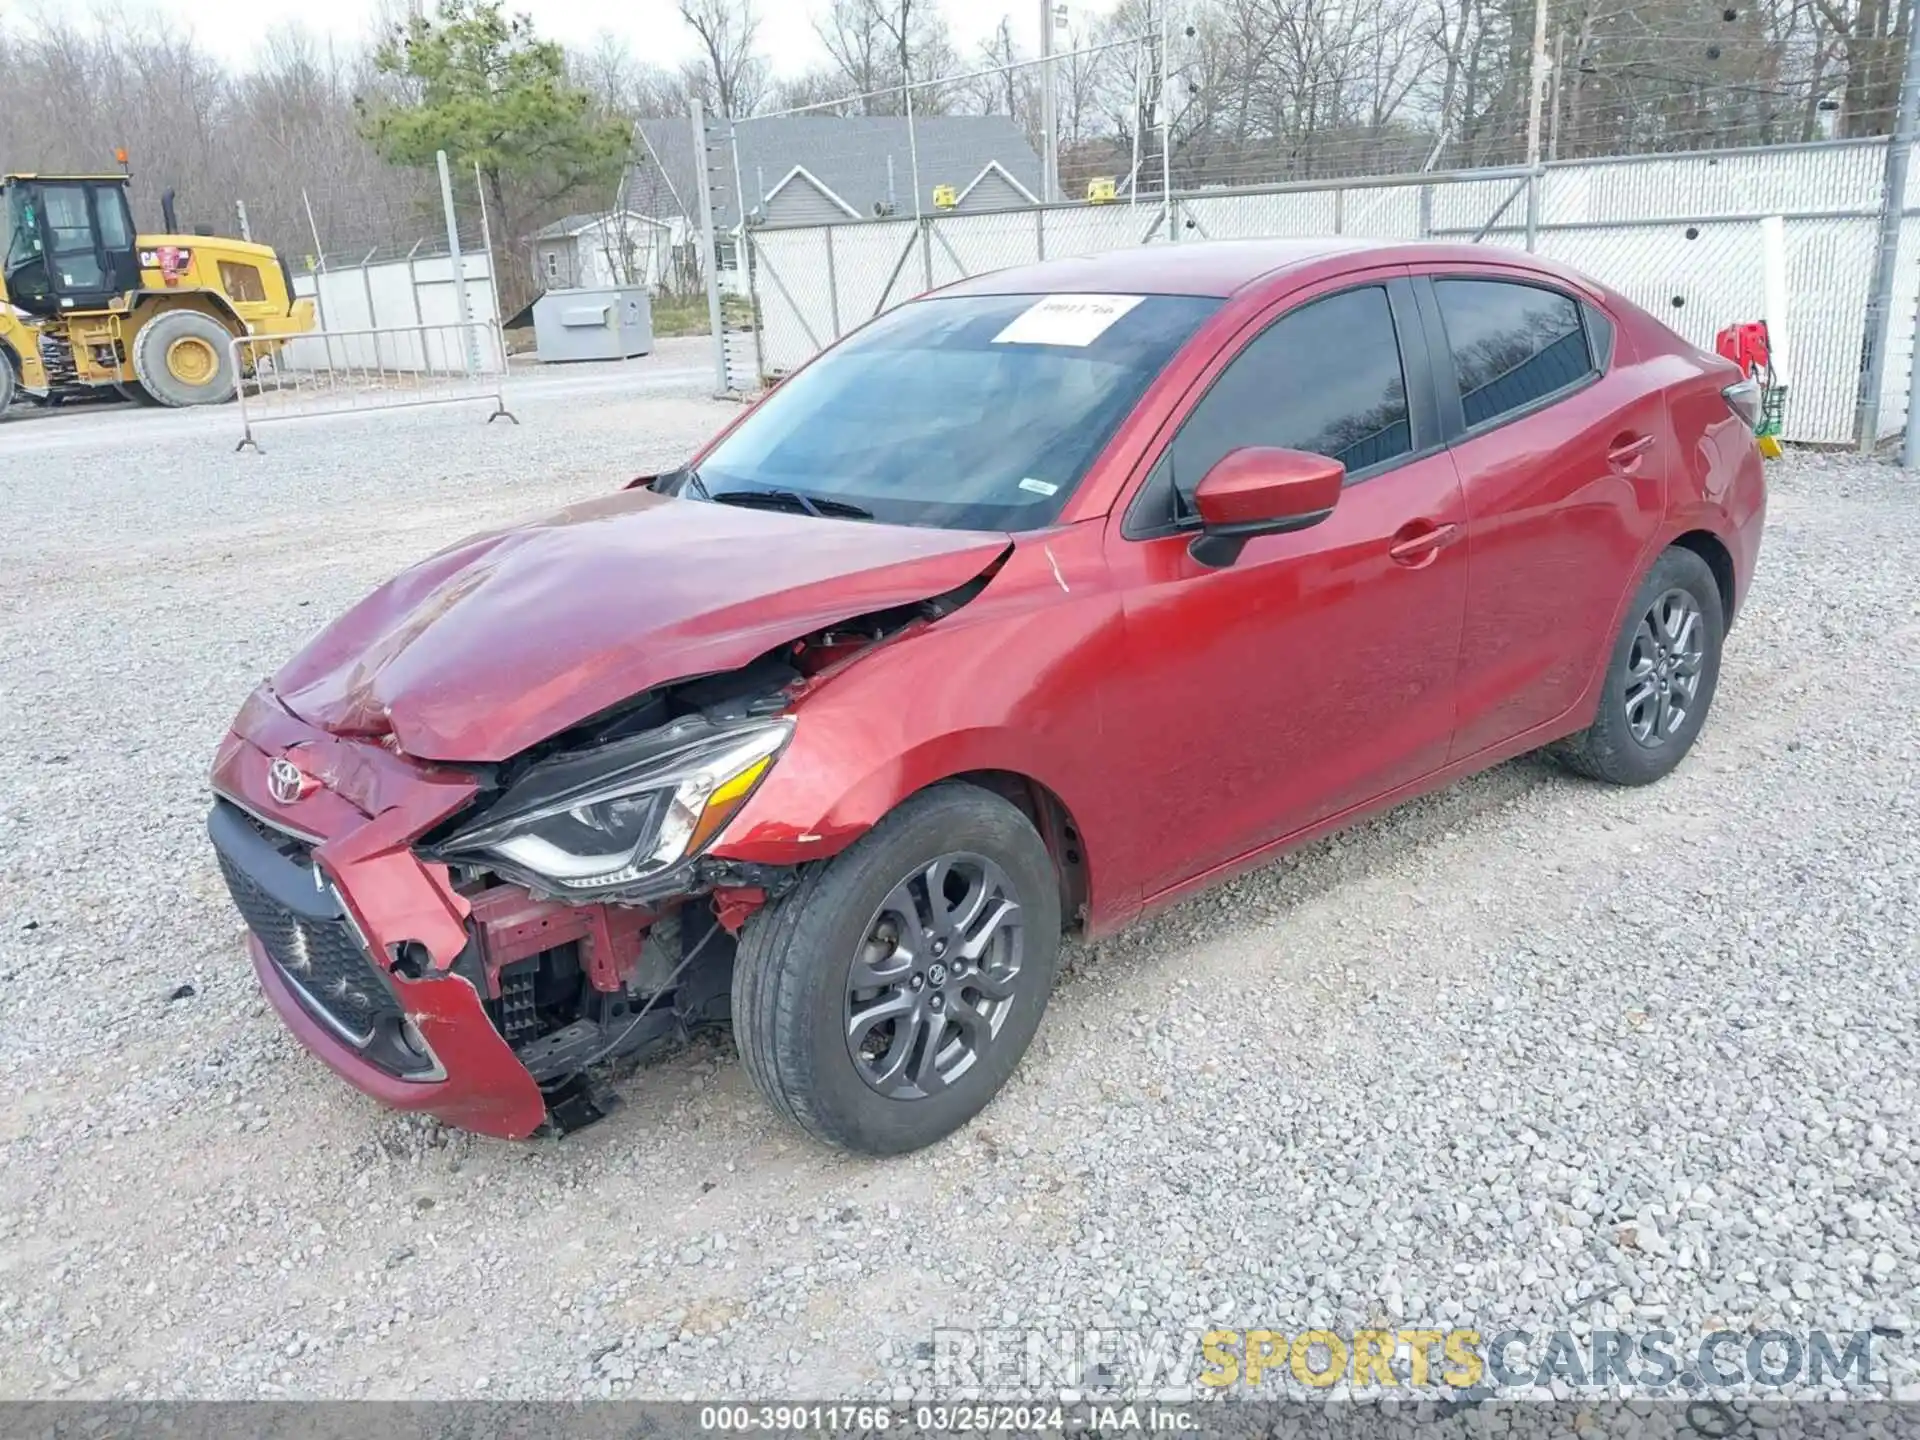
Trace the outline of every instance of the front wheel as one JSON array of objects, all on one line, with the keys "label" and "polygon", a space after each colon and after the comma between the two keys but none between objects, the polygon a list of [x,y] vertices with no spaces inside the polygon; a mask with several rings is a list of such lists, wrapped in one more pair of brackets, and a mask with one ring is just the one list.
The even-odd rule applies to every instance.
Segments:
[{"label": "front wheel", "polygon": [[1725,614],[1717,581],[1704,559],[1690,550],[1674,546],[1661,554],[1634,597],[1614,647],[1595,719],[1587,729],[1556,744],[1549,752],[1570,768],[1589,777],[1620,785],[1645,785],[1663,777],[1681,762],[1699,735],[1716,690],[1725,628]]},{"label": "front wheel", "polygon": [[224,403],[232,398],[236,388],[234,362],[229,346],[232,337],[224,326],[197,310],[172,310],[146,321],[135,338],[132,363],[140,386],[157,404],[175,408]]},{"label": "front wheel", "polygon": [[761,909],[743,929],[735,963],[732,1004],[736,1041],[749,1076],[777,1111],[828,1143],[876,1155],[902,1154],[944,1138],[980,1111],[1013,1073],[1036,1031],[1055,978],[1060,940],[1060,882],[1044,842],[1025,815],[1005,799],[971,785],[946,782],[911,798],[841,855],[807,874],[791,892]]}]

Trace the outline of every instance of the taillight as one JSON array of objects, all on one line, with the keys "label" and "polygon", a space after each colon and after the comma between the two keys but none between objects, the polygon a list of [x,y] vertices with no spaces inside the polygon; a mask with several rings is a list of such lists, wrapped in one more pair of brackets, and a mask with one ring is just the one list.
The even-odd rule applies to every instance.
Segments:
[{"label": "taillight", "polygon": [[1732,411],[1752,430],[1757,432],[1762,421],[1763,391],[1755,380],[1748,378],[1724,388],[1721,393]]}]

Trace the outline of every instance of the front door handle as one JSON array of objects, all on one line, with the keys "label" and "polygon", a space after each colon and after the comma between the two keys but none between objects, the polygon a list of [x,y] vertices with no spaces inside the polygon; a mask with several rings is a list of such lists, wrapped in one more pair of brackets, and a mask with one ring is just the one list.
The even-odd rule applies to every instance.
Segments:
[{"label": "front door handle", "polygon": [[1413,526],[1403,527],[1388,551],[1389,558],[1400,565],[1419,566],[1431,561],[1439,550],[1452,543],[1458,536],[1458,527],[1452,522],[1418,528]]},{"label": "front door handle", "polygon": [[1653,447],[1656,438],[1652,435],[1644,435],[1632,438],[1623,435],[1617,438],[1607,453],[1608,465],[1618,472],[1630,475],[1638,471],[1642,457]]}]

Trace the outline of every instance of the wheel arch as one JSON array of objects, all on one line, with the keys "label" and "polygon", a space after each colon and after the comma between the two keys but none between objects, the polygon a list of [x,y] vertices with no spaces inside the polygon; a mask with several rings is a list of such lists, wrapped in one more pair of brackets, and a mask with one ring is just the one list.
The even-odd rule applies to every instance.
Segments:
[{"label": "wheel arch", "polygon": [[249,334],[249,327],[224,296],[205,290],[169,291],[144,290],[138,293],[129,313],[135,322],[128,338],[129,347],[136,343],[142,331],[155,319],[182,310],[192,310],[206,315],[227,329],[234,338],[241,338]]},{"label": "wheel arch", "polygon": [[1668,549],[1684,549],[1699,556],[1708,567],[1723,605],[1723,637],[1730,630],[1738,588],[1738,574],[1733,556],[1725,540],[1712,530],[1696,524],[1650,546],[1643,561],[1628,578],[1616,602],[1607,628],[1608,642],[1600,648],[1589,679],[1580,696],[1556,722],[1560,735],[1576,732],[1593,723],[1616,639],[1642,583]]},{"label": "wheel arch", "polygon": [[1120,897],[1099,895],[1094,886],[1093,860],[1079,811],[1033,761],[1032,747],[1000,731],[976,730],[956,734],[863,768],[860,777],[822,774],[831,767],[778,766],[713,848],[713,857],[786,867],[827,859],[845,849],[914,796],[943,783],[964,782],[1009,800],[1033,823],[1047,846],[1060,879],[1062,916],[1070,928],[1101,925],[1101,912],[1114,910]]},{"label": "wheel arch", "polygon": [[1735,615],[1737,586],[1735,566],[1731,550],[1717,535],[1706,529],[1693,529],[1676,536],[1666,548],[1681,548],[1695,553],[1706,563],[1713,575],[1721,598],[1723,615],[1723,631],[1730,631]]},{"label": "wheel arch", "polygon": [[1065,802],[1052,788],[1032,777],[1015,771],[998,769],[961,771],[947,780],[970,784],[1000,796],[1019,808],[1039,832],[1053,860],[1060,884],[1063,928],[1071,931],[1085,928],[1088,916],[1089,892],[1089,864],[1084,836]]}]

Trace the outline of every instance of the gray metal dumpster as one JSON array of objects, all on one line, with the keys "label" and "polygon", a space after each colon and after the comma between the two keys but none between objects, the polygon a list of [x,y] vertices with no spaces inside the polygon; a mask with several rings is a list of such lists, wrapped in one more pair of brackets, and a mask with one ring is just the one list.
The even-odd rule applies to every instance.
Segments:
[{"label": "gray metal dumpster", "polygon": [[650,300],[644,289],[605,289],[551,290],[534,304],[536,356],[541,362],[622,359],[649,353],[652,347]]}]

